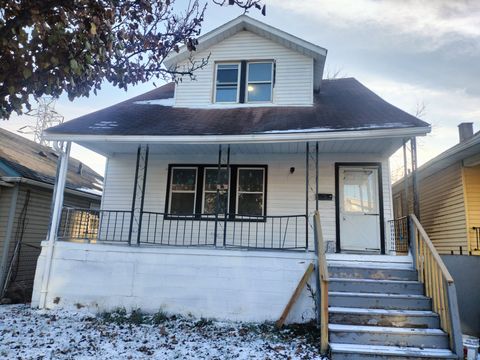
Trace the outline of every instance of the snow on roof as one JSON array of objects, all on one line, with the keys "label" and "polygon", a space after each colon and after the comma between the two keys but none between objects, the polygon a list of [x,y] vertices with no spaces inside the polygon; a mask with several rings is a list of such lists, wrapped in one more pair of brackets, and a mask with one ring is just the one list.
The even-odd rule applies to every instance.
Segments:
[{"label": "snow on roof", "polygon": [[47,137],[60,140],[64,136],[88,136],[92,135],[111,136],[163,136],[242,135],[269,133],[328,131],[354,131],[362,129],[394,129],[417,128],[428,129],[429,125],[421,120],[388,103],[363,85],[354,78],[325,80],[321,91],[314,95],[314,105],[309,107],[287,106],[269,106],[222,108],[218,107],[197,109],[169,106],[174,96],[174,84],[170,83],[144,94],[102,110],[83,116],[47,130]]}]

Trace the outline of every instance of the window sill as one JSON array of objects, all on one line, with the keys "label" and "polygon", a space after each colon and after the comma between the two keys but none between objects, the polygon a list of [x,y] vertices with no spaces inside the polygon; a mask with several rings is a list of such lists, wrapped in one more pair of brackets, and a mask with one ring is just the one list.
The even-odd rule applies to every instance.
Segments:
[{"label": "window sill", "polygon": [[[219,214],[217,218],[215,218],[215,214],[211,214],[207,215],[184,216],[180,215],[163,215],[164,220],[188,221],[214,221],[216,220],[221,221],[225,221],[225,218],[223,214]],[[229,222],[266,222],[267,216],[258,216],[258,218],[239,218],[242,217],[247,217],[247,215],[229,215],[226,220]]]}]

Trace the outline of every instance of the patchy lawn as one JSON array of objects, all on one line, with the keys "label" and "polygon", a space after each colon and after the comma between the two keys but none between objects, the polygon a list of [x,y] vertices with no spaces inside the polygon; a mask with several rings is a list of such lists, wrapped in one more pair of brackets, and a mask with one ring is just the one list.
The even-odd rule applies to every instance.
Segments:
[{"label": "patchy lawn", "polygon": [[161,312],[153,315],[145,315],[138,311],[128,314],[121,310],[96,316],[83,311],[73,312],[57,310],[47,311],[31,309],[23,305],[2,305],[0,309],[0,358],[21,359],[213,359],[322,359],[317,348],[318,339],[312,325],[292,326],[278,331],[272,324],[252,324],[214,321],[210,320],[168,316]]}]

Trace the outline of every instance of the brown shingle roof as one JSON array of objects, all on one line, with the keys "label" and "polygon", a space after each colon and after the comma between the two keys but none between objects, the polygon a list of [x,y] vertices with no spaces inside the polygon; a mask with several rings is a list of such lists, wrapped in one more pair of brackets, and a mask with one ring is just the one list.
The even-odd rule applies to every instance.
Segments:
[{"label": "brown shingle roof", "polygon": [[[48,147],[40,145],[21,136],[0,128],[0,163],[6,165],[6,167],[0,167],[0,177],[7,176],[20,177],[49,184],[54,184],[56,173],[58,155],[54,150]],[[69,158],[69,169],[67,179],[67,187],[71,189],[97,194],[102,190],[103,177],[84,164],[73,158]]]},{"label": "brown shingle roof", "polygon": [[259,107],[221,108],[197,109],[147,104],[148,101],[173,98],[174,94],[174,83],[168,84],[139,96],[115,105],[81,117],[52,128],[46,131],[50,134],[99,135],[235,135],[296,131],[303,132],[348,131],[370,129],[389,129],[430,126],[428,124],[388,103],[353,78],[324,80],[320,93],[314,95],[314,106],[309,107],[279,106]]}]

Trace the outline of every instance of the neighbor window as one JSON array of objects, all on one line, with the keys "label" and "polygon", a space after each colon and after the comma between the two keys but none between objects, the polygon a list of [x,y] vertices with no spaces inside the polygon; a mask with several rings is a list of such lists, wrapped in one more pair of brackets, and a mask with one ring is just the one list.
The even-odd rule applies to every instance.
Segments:
[{"label": "neighbor window", "polygon": [[215,100],[217,102],[238,102],[239,74],[240,74],[239,67],[240,64],[216,64],[216,77]]},{"label": "neighbor window", "polygon": [[197,168],[193,167],[173,167],[171,173],[170,196],[170,202],[169,213],[179,215],[190,215],[195,213],[196,192],[197,176]]},{"label": "neighbor window", "polygon": [[219,215],[229,213],[229,219],[234,219],[236,214],[262,216],[266,215],[265,204],[267,168],[265,165],[244,166],[238,165],[230,165],[230,172],[224,165],[218,174],[218,167],[214,165],[169,165],[169,189],[167,193],[166,210],[167,216],[184,215],[193,215],[197,217],[204,216],[209,219],[213,218],[206,216],[217,213],[217,188],[219,197],[218,210]]},{"label": "neighbor window", "polygon": [[263,215],[264,199],[264,168],[238,168],[237,179],[237,213],[244,215]]},{"label": "neighbor window", "polygon": [[273,94],[275,66],[273,61],[243,61],[236,63],[217,63],[215,67],[215,78],[214,101],[217,103],[248,103],[271,102],[273,99]]},{"label": "neighbor window", "polygon": [[247,102],[267,102],[272,101],[272,92],[273,66],[272,62],[252,62],[247,64]]}]

